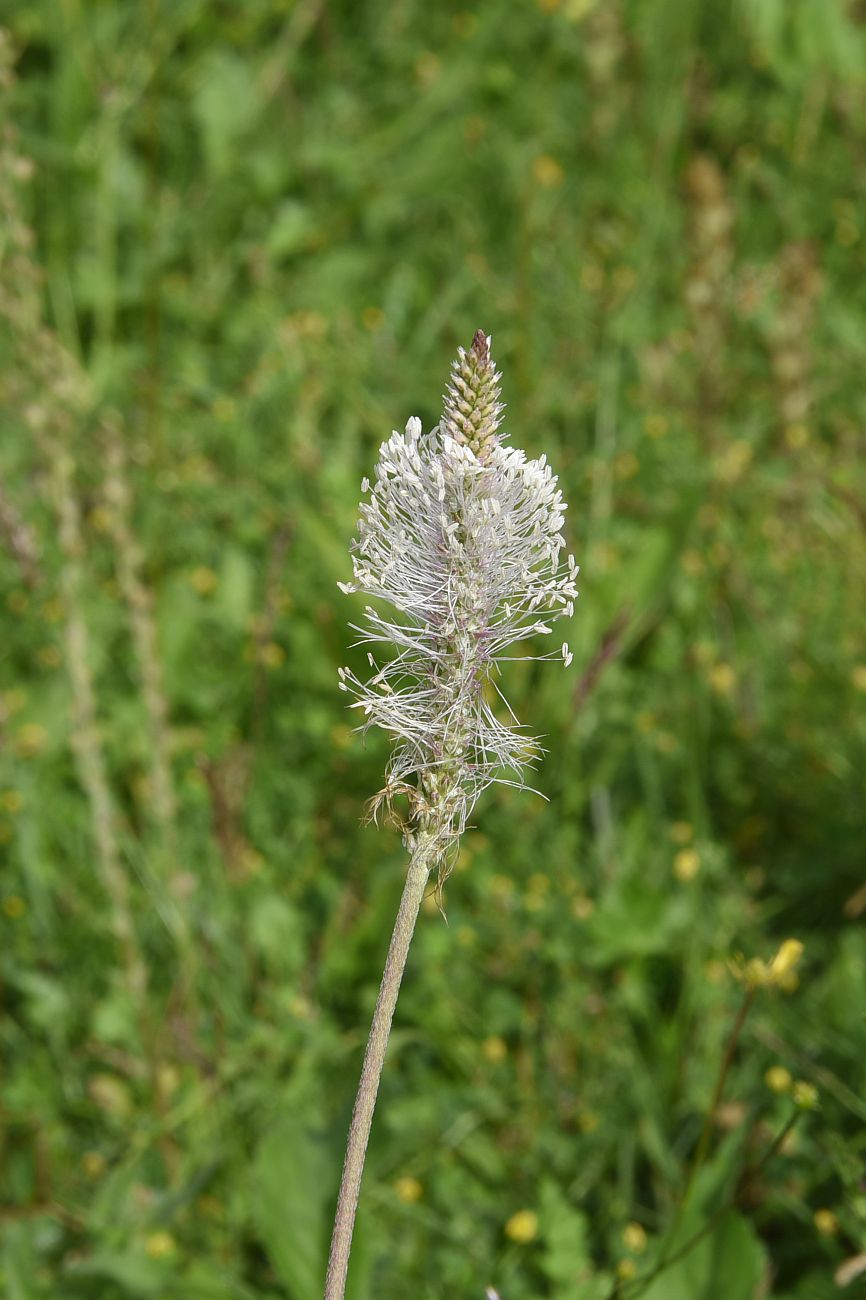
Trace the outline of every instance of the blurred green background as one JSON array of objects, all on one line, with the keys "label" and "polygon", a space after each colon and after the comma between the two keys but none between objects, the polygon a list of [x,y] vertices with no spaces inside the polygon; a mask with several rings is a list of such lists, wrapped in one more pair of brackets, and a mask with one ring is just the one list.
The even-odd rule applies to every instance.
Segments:
[{"label": "blurred green background", "polygon": [[[398,833],[360,825],[387,758],[383,739],[355,737],[336,682],[355,606],[341,595],[360,488],[381,440],[414,413],[433,423],[454,351],[480,326],[493,335],[514,444],[551,457],[570,502],[569,544],[583,567],[570,670],[516,663],[506,685],[520,715],[547,740],[537,796],[494,790],[481,803],[444,901],[421,914],[374,1127],[351,1279],[353,1300],[481,1300],[490,1285],[506,1300],[651,1296],[651,1300],[809,1300],[862,1293],[866,1246],[866,784],[866,387],[866,9],[860,0],[492,0],[478,7],[313,0],[7,0],[2,58],[0,441],[0,977],[3,1071],[0,1283],[11,1300],[317,1300],[359,1061],[405,866]],[[806,944],[798,971],[754,999],[713,1109],[742,989],[736,954],[765,961],[792,935]],[[704,1235],[647,1287],[640,1279],[702,1229]]]}]

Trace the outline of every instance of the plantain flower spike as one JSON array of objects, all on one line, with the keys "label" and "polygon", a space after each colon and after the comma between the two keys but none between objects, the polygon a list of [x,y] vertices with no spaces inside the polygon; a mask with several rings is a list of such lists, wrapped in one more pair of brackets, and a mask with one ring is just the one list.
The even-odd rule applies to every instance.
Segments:
[{"label": "plantain flower spike", "polygon": [[410,814],[404,837],[410,850],[422,832],[442,860],[460,836],[479,794],[494,780],[524,787],[527,767],[538,751],[535,739],[526,735],[496,683],[502,661],[512,658],[572,659],[566,642],[558,651],[538,656],[507,653],[530,637],[552,635],[555,621],[573,614],[578,566],[565,549],[563,529],[566,506],[545,456],[533,461],[503,442],[499,376],[491,357],[491,340],[478,330],[468,352],[461,348],[452,368],[440,423],[425,434],[417,417],[381,445],[373,486],[365,479],[357,535],[352,545],[353,580],[339,585],[345,593],[362,593],[389,608],[367,605],[362,623],[352,625],[368,652],[370,672],[364,681],[347,668],[340,669],[340,688],[354,697],[352,705],[364,714],[364,727],[377,724],[395,739],[384,789],[375,797],[374,809],[407,795]]}]

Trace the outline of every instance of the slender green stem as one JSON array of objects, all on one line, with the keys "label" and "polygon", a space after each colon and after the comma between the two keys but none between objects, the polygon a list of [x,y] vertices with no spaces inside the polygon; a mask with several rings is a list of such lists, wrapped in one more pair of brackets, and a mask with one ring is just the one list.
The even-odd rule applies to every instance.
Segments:
[{"label": "slender green stem", "polygon": [[682,1199],[683,1207],[687,1201],[697,1176],[705,1162],[717,1113],[744,1024],[755,998],[756,989],[753,985],[747,989],[728,1038],[721,1066],[710,1105],[706,1114],[704,1124],[691,1168],[686,1189]]},{"label": "slender green stem", "polygon": [[712,1216],[706,1225],[682,1248],[673,1251],[673,1241],[691,1197],[697,1177],[705,1162],[711,1141],[713,1126],[745,1022],[756,996],[756,987],[750,986],[746,991],[727,1039],[713,1093],[688,1175],[685,1188],[663,1240],[658,1264],[646,1277],[615,1285],[610,1299],[632,1293],[634,1287],[647,1285],[680,1258],[716,1224],[718,1215]]},{"label": "slender green stem", "polygon": [[333,1231],[325,1289],[325,1300],[343,1300],[349,1261],[354,1223],[371,1125],[395,1007],[418,914],[435,856],[435,847],[431,838],[420,835],[411,858],[387,957],[367,1044],[349,1133]]},{"label": "slender green stem", "polygon": [[750,986],[746,991],[727,1039],[725,1049],[716,1080],[713,1093],[704,1121],[700,1137],[690,1167],[685,1187],[671,1225],[666,1235],[666,1243],[662,1252],[663,1259],[671,1247],[671,1243],[689,1202],[695,1183],[708,1155],[713,1129],[727,1080],[746,1019],[755,999],[756,989]]},{"label": "slender green stem", "polygon": [[[736,1189],[695,1233],[675,1251],[661,1258],[655,1266],[642,1276],[632,1279],[616,1290],[614,1294],[624,1299],[635,1300],[661,1274],[685,1257],[719,1224],[723,1217],[737,1207],[738,1193]],[[795,1111],[755,1164],[746,1166],[739,1179],[740,1184],[751,1178],[757,1177],[781,1147],[785,1139],[795,1126],[802,1113]]]}]

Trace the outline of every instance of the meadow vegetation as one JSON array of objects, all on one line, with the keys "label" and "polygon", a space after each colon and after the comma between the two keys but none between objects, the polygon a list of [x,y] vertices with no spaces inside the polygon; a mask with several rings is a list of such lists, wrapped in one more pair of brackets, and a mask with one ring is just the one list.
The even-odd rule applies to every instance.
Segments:
[{"label": "meadow vegetation", "polygon": [[866,11],[860,0],[496,0],[477,6],[301,0],[6,0],[0,74],[0,993],[2,1000],[0,1287],[11,1300],[317,1300],[359,1061],[406,861],[397,830],[362,826],[364,803],[381,784],[386,740],[355,737],[336,669],[356,662],[343,595],[360,485],[386,435],[413,414],[432,424],[451,357],[479,326],[492,334],[515,444],[552,459],[569,502],[568,541],[583,569],[568,672],[511,664],[508,699],[546,740],[535,782],[546,797],[492,790],[476,811],[443,898],[424,905],[401,997],[367,1167],[349,1288],[352,1300],[481,1300],[489,1285],[505,1300],[813,1300],[857,1294],[866,1273],[866,171]]}]

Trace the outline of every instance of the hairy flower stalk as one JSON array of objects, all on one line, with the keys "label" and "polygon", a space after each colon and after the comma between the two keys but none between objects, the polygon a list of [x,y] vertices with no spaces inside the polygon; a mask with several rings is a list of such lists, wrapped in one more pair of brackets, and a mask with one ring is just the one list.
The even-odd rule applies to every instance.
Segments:
[{"label": "hairy flower stalk", "polygon": [[[564,501],[545,457],[529,461],[522,451],[502,445],[499,378],[490,354],[490,339],[478,330],[468,353],[461,348],[453,365],[440,423],[425,435],[416,417],[382,445],[373,486],[365,479],[357,537],[353,545],[353,581],[339,584],[346,593],[362,593],[390,607],[386,612],[369,604],[355,629],[368,651],[370,674],[364,681],[348,669],[340,669],[340,686],[364,715],[364,728],[376,724],[391,734],[395,741],[383,788],[373,801],[374,811],[403,795],[408,806],[403,837],[411,858],[362,1070],[339,1197],[325,1293],[326,1300],[342,1300],[363,1163],[389,1031],[411,937],[430,871],[438,869],[440,882],[478,796],[492,781],[524,786],[527,767],[539,750],[535,739],[526,735],[496,683],[502,661],[524,657],[523,642],[532,635],[551,635],[555,620],[572,615],[578,568],[571,556],[563,558]],[[539,657],[572,660],[566,643],[559,650]]]}]

